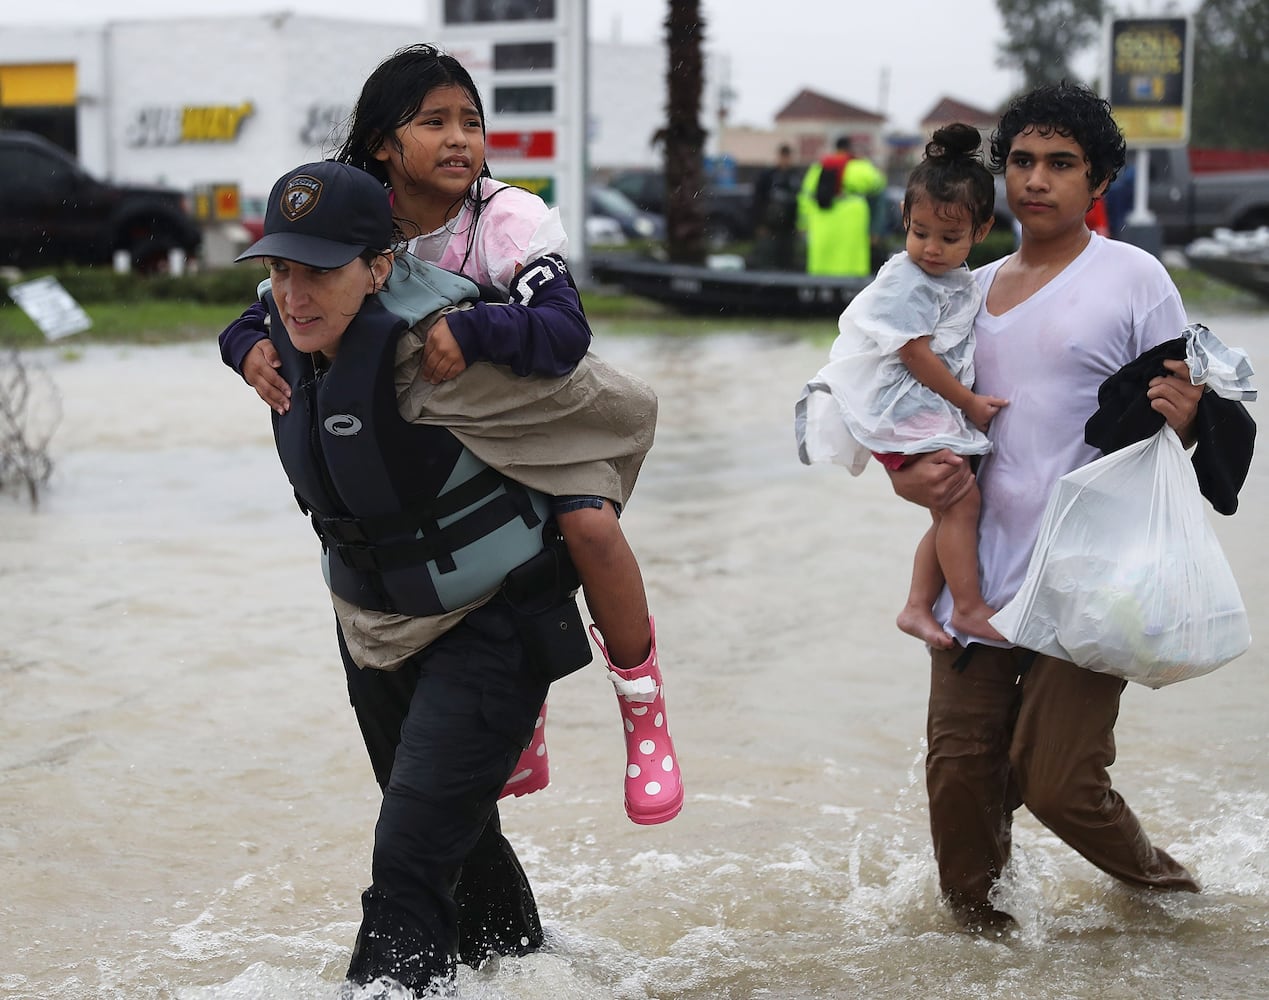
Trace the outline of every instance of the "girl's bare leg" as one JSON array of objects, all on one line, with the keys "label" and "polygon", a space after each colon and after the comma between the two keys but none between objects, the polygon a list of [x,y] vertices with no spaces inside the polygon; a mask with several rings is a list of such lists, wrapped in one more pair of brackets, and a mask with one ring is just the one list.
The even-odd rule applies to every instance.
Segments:
[{"label": "girl's bare leg", "polygon": [[932,607],[942,589],[944,581],[938,560],[935,545],[935,536],[938,514],[934,513],[935,522],[918,543],[914,557],[911,583],[907,600],[897,619],[896,623],[900,630],[925,642],[934,648],[945,649],[950,648],[954,641],[941,627],[933,614]]},{"label": "girl's bare leg", "polygon": [[651,651],[651,635],[647,600],[638,563],[621,529],[614,508],[606,503],[603,509],[585,508],[557,515],[558,524],[582,583],[587,606],[604,638],[608,653],[614,665],[624,669],[631,669],[645,662]]}]

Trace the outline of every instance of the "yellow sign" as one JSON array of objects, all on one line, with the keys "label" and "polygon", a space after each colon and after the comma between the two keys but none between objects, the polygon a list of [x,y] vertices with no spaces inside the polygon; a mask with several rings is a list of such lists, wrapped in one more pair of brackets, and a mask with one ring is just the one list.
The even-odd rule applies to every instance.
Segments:
[{"label": "yellow sign", "polygon": [[555,188],[554,177],[548,176],[521,177],[509,176],[504,172],[499,175],[501,179],[509,183],[526,189],[542,198],[549,205],[554,204],[555,194]]},{"label": "yellow sign", "polygon": [[219,183],[199,186],[193,190],[192,213],[197,220],[203,222],[212,222],[235,221],[241,218],[241,200],[239,184],[233,183]]},{"label": "yellow sign", "polygon": [[49,64],[0,65],[0,107],[53,107],[74,106],[76,101],[76,70],[74,64]]},{"label": "yellow sign", "polygon": [[254,107],[250,101],[237,106],[220,105],[206,106],[187,106],[182,109],[181,142],[228,142],[236,139],[242,121],[253,113]]},{"label": "yellow sign", "polygon": [[1115,118],[1130,146],[1186,145],[1189,138],[1190,48],[1190,26],[1187,17],[1148,19],[1120,19],[1111,21],[1109,31],[1109,97]]}]

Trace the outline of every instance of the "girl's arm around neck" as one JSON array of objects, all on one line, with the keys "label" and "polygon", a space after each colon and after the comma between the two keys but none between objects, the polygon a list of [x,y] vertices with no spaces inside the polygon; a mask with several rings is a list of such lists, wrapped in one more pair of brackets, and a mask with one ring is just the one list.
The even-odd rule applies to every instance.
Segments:
[{"label": "girl's arm around neck", "polygon": [[218,339],[222,361],[241,375],[244,358],[255,344],[268,336],[265,325],[267,310],[262,302],[256,300],[240,316],[222,331]]},{"label": "girl's arm around neck", "polygon": [[446,319],[467,364],[482,360],[508,367],[518,375],[560,376],[570,373],[590,347],[591,335],[576,289],[561,258],[551,255],[525,265],[511,286],[511,302],[504,304],[478,303],[474,308],[449,314]]}]

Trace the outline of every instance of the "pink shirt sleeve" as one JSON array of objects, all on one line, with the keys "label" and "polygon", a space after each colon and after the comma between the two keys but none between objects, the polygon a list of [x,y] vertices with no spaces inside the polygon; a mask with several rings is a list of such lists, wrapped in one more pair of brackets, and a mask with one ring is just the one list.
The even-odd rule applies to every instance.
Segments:
[{"label": "pink shirt sleeve", "polygon": [[541,230],[550,228],[547,224],[553,213],[541,198],[525,190],[487,179],[481,186],[486,202],[481,209],[471,253],[462,267],[468,244],[465,228],[461,223],[437,263],[442,267],[464,273],[475,280],[507,292],[518,269],[530,259],[548,252],[564,253],[567,242],[561,227],[559,235],[565,246],[539,246]]}]

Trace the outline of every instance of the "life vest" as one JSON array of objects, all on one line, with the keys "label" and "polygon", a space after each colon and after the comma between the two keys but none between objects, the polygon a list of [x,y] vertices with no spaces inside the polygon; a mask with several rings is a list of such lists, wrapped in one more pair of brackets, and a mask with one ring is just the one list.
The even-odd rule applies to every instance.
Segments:
[{"label": "life vest", "polygon": [[462,607],[496,588],[510,571],[543,549],[542,526],[548,515],[548,498],[505,477],[473,456],[446,428],[408,423],[398,413],[394,383],[394,350],[407,324],[370,298],[343,335],[337,357],[326,370],[317,371],[313,356],[297,351],[291,343],[270,293],[263,298],[270,311],[270,337],[281,358],[280,372],[292,391],[289,412],[272,417],[278,454],[302,510],[309,514],[323,545],[323,570],[329,588],[341,598],[369,610],[425,617]]},{"label": "life vest", "polygon": [[819,162],[821,172],[817,182],[815,194],[816,202],[823,211],[831,208],[837,197],[842,191],[846,166],[851,158],[850,154],[843,152],[836,152],[823,156]]}]

